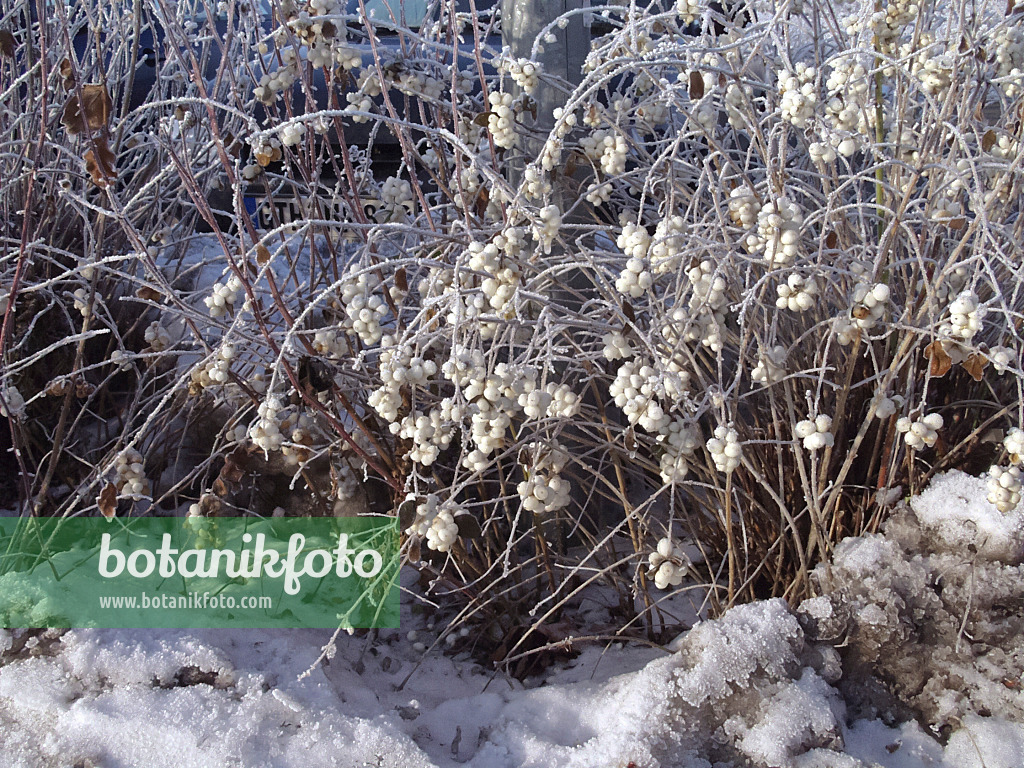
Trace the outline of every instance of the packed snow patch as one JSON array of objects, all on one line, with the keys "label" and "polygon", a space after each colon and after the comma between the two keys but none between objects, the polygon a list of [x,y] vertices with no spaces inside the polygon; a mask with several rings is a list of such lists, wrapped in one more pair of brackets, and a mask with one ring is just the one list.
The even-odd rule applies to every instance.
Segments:
[{"label": "packed snow patch", "polygon": [[779,768],[959,768],[1017,766],[1024,747],[1024,709],[1020,673],[1024,659],[1024,573],[1001,558],[1009,549],[950,545],[969,528],[948,522],[987,519],[984,485],[954,474],[935,481],[943,493],[925,494],[896,512],[882,534],[847,540],[837,548],[832,564],[815,572],[824,593],[793,610],[780,599],[736,607],[717,620],[700,623],[665,649],[592,646],[530,685],[480,667],[468,653],[423,654],[408,630],[423,623],[406,610],[404,630],[340,637],[334,651],[316,663],[332,635],[318,630],[230,631],[81,630],[62,633],[0,632],[0,764],[25,768],[163,766],[278,766],[540,768],[715,768],[752,765]]}]

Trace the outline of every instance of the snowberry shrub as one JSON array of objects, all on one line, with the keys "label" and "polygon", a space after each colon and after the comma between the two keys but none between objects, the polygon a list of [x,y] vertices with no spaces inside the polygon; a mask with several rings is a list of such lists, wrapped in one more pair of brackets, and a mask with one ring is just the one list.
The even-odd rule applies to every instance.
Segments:
[{"label": "snowberry shrub", "polygon": [[[144,455],[173,409],[203,414],[216,431],[197,458],[185,451],[158,476],[133,456],[100,469],[89,487],[115,481],[168,507],[197,503],[200,513],[259,509],[260,496],[286,494],[321,514],[399,513],[406,556],[461,621],[478,621],[511,659],[538,647],[527,634],[555,618],[596,580],[614,585],[628,614],[616,620],[655,629],[675,620],[668,600],[685,572],[706,582],[712,610],[756,596],[809,594],[809,572],[843,536],[876,528],[894,500],[946,465],[1017,463],[992,449],[991,432],[1020,427],[1021,56],[1015,20],[900,4],[874,14],[874,6],[811,4],[735,26],[696,4],[608,7],[606,36],[595,39],[577,86],[559,81],[538,64],[487,46],[498,13],[463,14],[447,3],[432,3],[416,32],[390,18],[396,46],[383,45],[378,23],[334,4],[290,1],[277,5],[268,24],[230,0],[222,8],[248,49],[242,66],[223,69],[231,93],[201,98],[208,153],[173,162],[181,183],[214,233],[200,244],[176,240],[145,261],[136,281],[165,285],[164,269],[182,275],[148,343],[165,376],[152,382],[148,420],[131,428]],[[262,227],[244,198],[272,201],[297,194],[293,221],[277,212]],[[560,88],[565,102],[551,117],[535,114],[537,88]],[[201,193],[212,178],[226,181],[232,202],[216,211]],[[1020,494],[1015,472],[992,473],[1000,505]],[[261,491],[260,471],[287,480]],[[117,467],[144,469],[121,482]],[[682,33],[697,18],[700,34]]]}]

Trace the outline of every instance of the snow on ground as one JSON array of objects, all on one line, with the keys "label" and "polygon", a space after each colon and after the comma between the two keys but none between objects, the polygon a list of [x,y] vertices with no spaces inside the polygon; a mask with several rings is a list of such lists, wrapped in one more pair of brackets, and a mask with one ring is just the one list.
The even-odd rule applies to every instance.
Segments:
[{"label": "snow on ground", "polygon": [[[983,481],[955,472],[944,475],[897,517],[888,533],[849,541],[838,549],[830,576],[834,591],[791,610],[780,599],[737,607],[718,620],[698,624],[664,649],[584,646],[578,656],[526,685],[480,666],[463,651],[423,653],[418,641],[430,639],[422,617],[405,610],[402,630],[340,637],[331,658],[315,663],[332,633],[317,630],[231,631],[81,630],[24,644],[24,635],[0,631],[0,764],[7,766],[177,767],[204,766],[421,766],[637,768],[743,765],[850,768],[879,765],[889,768],[1019,768],[1024,750],[1021,639],[1011,616],[972,614],[950,638],[942,634],[943,608],[915,613],[920,583],[934,567],[943,569],[945,609],[957,605],[957,566],[970,570],[975,610],[994,601],[1005,614],[1011,581],[1020,582],[1020,516],[993,517]],[[899,709],[882,705],[865,679],[872,664],[889,675],[902,674],[895,636],[927,671],[931,654],[941,666],[906,693],[946,739],[944,745],[913,719],[890,728],[881,720]],[[965,537],[972,531],[994,543],[994,559],[982,561],[983,543]],[[822,641],[842,616],[845,636]],[[959,649],[938,654],[934,638]],[[891,604],[871,604],[874,593]]]}]

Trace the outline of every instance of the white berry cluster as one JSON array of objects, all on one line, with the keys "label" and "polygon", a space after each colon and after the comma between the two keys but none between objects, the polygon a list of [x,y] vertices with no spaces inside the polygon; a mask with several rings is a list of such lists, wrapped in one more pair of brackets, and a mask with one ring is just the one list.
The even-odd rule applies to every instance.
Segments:
[{"label": "white berry cluster", "polygon": [[688,227],[685,219],[678,215],[670,215],[659,221],[656,226],[654,235],[651,239],[647,253],[652,271],[656,274],[673,274],[679,269],[681,254],[685,248]]},{"label": "white berry cluster", "polygon": [[624,359],[632,356],[634,352],[628,340],[625,335],[619,332],[611,332],[604,335],[602,339],[603,347],[603,354],[606,359],[611,360]]},{"label": "white berry cluster", "polygon": [[404,221],[408,214],[412,214],[414,210],[414,203],[413,192],[410,182],[396,177],[389,177],[383,182],[380,192],[382,206],[377,212],[378,221]]},{"label": "white berry cluster", "polygon": [[73,293],[73,304],[75,309],[80,312],[83,318],[87,318],[90,313],[89,300],[91,291],[87,288],[78,288]]},{"label": "white berry cluster", "polygon": [[379,342],[383,335],[381,323],[389,311],[383,298],[375,293],[380,284],[379,278],[372,273],[364,272],[355,277],[347,279],[342,286],[341,303],[346,314],[346,331],[351,335],[357,336],[364,344],[373,345]]},{"label": "white berry cluster", "polygon": [[211,317],[215,318],[223,316],[230,310],[234,310],[239,294],[242,290],[242,285],[240,280],[236,275],[232,274],[225,283],[216,282],[213,286],[211,296],[205,298],[204,302],[208,309]]},{"label": "white berry cluster", "polygon": [[436,494],[429,494],[422,503],[417,506],[416,518],[406,532],[410,536],[425,538],[429,549],[441,552],[448,552],[458,539],[458,526],[455,520],[455,515],[465,511],[462,506],[450,500],[442,502]]},{"label": "white berry cluster", "polygon": [[348,104],[345,109],[346,113],[351,113],[351,120],[355,123],[365,123],[371,118],[366,114],[357,113],[372,113],[374,109],[373,99],[382,93],[382,85],[375,69],[370,67],[364,69],[356,79],[356,89],[346,94],[346,100]]},{"label": "white berry cluster", "polygon": [[910,43],[900,46],[899,57],[908,62],[910,71],[919,81],[924,92],[932,96],[941,97],[947,92],[951,84],[955,63],[955,59],[946,43],[936,44],[933,34],[923,33],[917,43],[917,47]]},{"label": "white berry cluster", "polygon": [[701,443],[700,435],[696,427],[688,425],[682,418],[676,417],[668,425],[657,437],[658,442],[664,449],[660,459],[660,474],[663,481],[667,484],[683,481],[689,472],[689,463]]},{"label": "white berry cluster", "polygon": [[862,281],[855,287],[851,299],[851,308],[849,317],[841,317],[837,319],[835,331],[838,342],[845,346],[852,342],[860,331],[866,331],[871,329],[884,317],[890,294],[889,286],[881,282],[873,285]]},{"label": "white berry cluster", "polygon": [[807,311],[815,305],[815,298],[818,294],[818,286],[813,277],[807,278],[795,272],[788,276],[786,282],[780,284],[777,288],[778,298],[775,305],[780,309],[788,309],[795,312]]},{"label": "white berry cluster", "polygon": [[341,359],[347,355],[349,351],[343,339],[335,330],[321,329],[315,332],[312,344],[317,353],[327,358],[336,360]]},{"label": "white berry cluster", "polygon": [[190,376],[190,393],[197,394],[207,387],[226,384],[230,378],[230,365],[236,354],[236,348],[230,344],[223,344],[218,351],[217,355],[210,360],[206,365],[194,368]]},{"label": "white berry cluster", "polygon": [[714,436],[708,440],[706,446],[718,470],[726,474],[730,473],[741,465],[742,448],[739,442],[738,434],[735,429],[721,424],[715,429]]},{"label": "white berry cluster", "polygon": [[455,434],[456,424],[462,422],[463,410],[449,398],[445,398],[439,408],[433,409],[427,414],[416,412],[409,414],[400,421],[390,425],[390,430],[401,438],[412,442],[413,446],[407,455],[410,460],[424,466],[431,466],[440,454],[449,447]]},{"label": "white berry cluster", "polygon": [[281,429],[284,407],[280,399],[275,396],[268,396],[257,408],[258,417],[250,426],[248,431],[249,437],[256,446],[265,452],[276,451],[280,449],[285,439]]},{"label": "white berry cluster", "polygon": [[782,381],[786,375],[785,361],[787,353],[786,348],[780,345],[776,345],[768,349],[762,350],[758,358],[758,363],[751,373],[752,381],[765,385],[770,385]]},{"label": "white berry cluster", "polygon": [[670,537],[665,537],[659,540],[656,550],[649,555],[649,566],[648,577],[653,578],[658,589],[663,589],[681,584],[684,576],[691,565],[690,559],[680,547]]},{"label": "white berry cluster", "polygon": [[412,345],[399,343],[390,335],[381,338],[381,353],[379,367],[379,376],[384,383],[397,389],[405,385],[418,386],[425,386],[437,372],[438,368],[434,360],[426,359]]},{"label": "white berry cluster", "polygon": [[761,206],[755,195],[748,187],[738,186],[730,191],[728,206],[730,217],[735,224],[745,230],[750,230],[757,222]]},{"label": "white berry cluster", "polygon": [[281,443],[281,453],[288,465],[297,466],[304,464],[312,454],[314,421],[308,413],[302,412],[289,411],[279,424],[279,431],[289,438]]},{"label": "white berry cluster", "polygon": [[22,418],[26,412],[26,405],[25,400],[16,386],[7,384],[3,388],[0,392],[0,416],[7,418]]},{"label": "white berry cluster", "polygon": [[148,349],[154,352],[160,352],[166,350],[171,346],[172,342],[171,336],[167,329],[163,327],[159,321],[154,321],[147,326],[144,334],[144,338],[148,346]]},{"label": "white berry cluster", "polygon": [[968,289],[960,293],[948,307],[949,316],[948,321],[941,326],[940,335],[949,336],[957,340],[968,342],[981,330],[984,311],[980,306],[979,298],[973,290]]},{"label": "white berry cluster", "polygon": [[757,231],[747,237],[747,250],[752,253],[763,252],[765,261],[774,266],[782,266],[790,263],[798,256],[800,231],[803,224],[803,213],[799,206],[783,195],[772,201],[766,202],[760,209],[757,216]]},{"label": "white berry cluster", "polygon": [[728,123],[733,129],[740,130],[748,128],[750,110],[749,106],[753,98],[753,90],[751,86],[734,83],[730,83],[726,89],[725,98],[725,105]]},{"label": "white berry cluster", "polygon": [[492,91],[488,96],[490,107],[487,126],[496,146],[509,149],[515,145],[513,98],[512,94],[496,91]]},{"label": "white berry cluster", "polygon": [[678,0],[676,6],[676,10],[683,25],[688,25],[700,19],[703,11],[700,0]]},{"label": "white berry cluster", "polygon": [[116,484],[118,494],[135,497],[148,496],[150,492],[150,485],[144,473],[144,459],[141,453],[133,448],[129,448],[118,455],[115,465],[117,475]]},{"label": "white berry cluster", "polygon": [[618,407],[622,409],[630,424],[636,424],[653,434],[668,428],[671,418],[664,410],[658,399],[663,395],[663,389],[658,386],[659,373],[654,368],[632,358],[623,363],[617,371],[616,376],[610,385],[609,392]]},{"label": "white berry cluster", "polygon": [[1004,438],[1003,445],[1009,456],[1011,462],[1015,464],[1024,463],[1024,430],[1016,427],[1009,430]]},{"label": "white berry cluster", "polygon": [[555,238],[558,234],[562,218],[561,211],[557,205],[552,204],[540,209],[532,229],[533,238],[540,244],[545,254],[549,254]]},{"label": "white berry cluster", "polygon": [[875,396],[875,402],[876,408],[875,413],[875,417],[881,420],[887,419],[894,415],[899,409],[903,407],[905,400],[902,396],[896,395],[889,395],[882,391],[878,391]]},{"label": "white berry cluster", "polygon": [[801,62],[795,65],[795,73],[784,69],[778,71],[779,90],[781,95],[780,112],[782,118],[799,128],[805,128],[814,115],[818,100],[815,83],[816,72],[814,67],[810,67]]},{"label": "white berry cluster", "polygon": [[545,171],[535,165],[530,165],[524,171],[524,191],[527,198],[534,200],[540,200],[551,193],[552,186]]},{"label": "white berry cluster", "polygon": [[610,176],[621,175],[625,170],[628,148],[624,137],[611,129],[598,129],[580,139],[579,146],[587,158],[601,168],[605,175]]},{"label": "white berry cluster", "polygon": [[654,277],[645,259],[634,257],[627,258],[626,264],[615,283],[615,289],[625,296],[636,298],[643,296],[654,285]]},{"label": "white berry cluster", "polygon": [[832,63],[826,86],[829,96],[825,106],[825,114],[828,126],[827,141],[841,155],[848,158],[859,149],[864,136],[868,133],[875,117],[867,110],[870,93],[868,74],[863,64],[850,57],[845,57]]},{"label": "white berry cluster", "polygon": [[520,283],[521,273],[517,260],[509,257],[510,251],[513,255],[521,245],[521,231],[510,228],[505,234],[486,244],[475,241],[470,243],[469,250],[470,257],[468,265],[471,270],[485,275],[479,287],[487,301],[488,308],[500,316],[506,317],[510,312],[512,300]]},{"label": "white berry cluster", "polygon": [[1008,98],[1015,98],[1024,93],[1024,30],[1018,25],[1007,25],[996,32],[994,36],[995,42],[995,53],[996,75],[999,80],[998,86]]},{"label": "white berry cluster", "polygon": [[533,513],[551,512],[567,507],[570,501],[571,483],[560,475],[569,460],[569,454],[555,441],[530,443],[528,447],[531,460],[525,479],[517,484],[517,492],[525,509]]},{"label": "white berry cluster", "polygon": [[802,440],[805,449],[812,452],[828,447],[832,447],[834,443],[834,437],[831,432],[832,426],[832,419],[826,415],[819,415],[813,418],[809,418],[797,423],[794,428],[794,433],[797,438]]},{"label": "white berry cluster", "polygon": [[999,375],[1003,374],[1017,363],[1017,355],[1012,349],[1002,346],[997,346],[989,349],[987,357]]},{"label": "white berry cluster", "polygon": [[502,63],[502,69],[508,73],[516,84],[522,88],[525,93],[533,94],[539,83],[539,76],[541,72],[541,65],[526,59],[505,58]]},{"label": "white berry cluster", "polygon": [[904,434],[904,440],[909,447],[918,450],[934,446],[938,436],[938,430],[942,428],[944,421],[941,415],[936,413],[931,413],[913,421],[910,417],[902,417],[896,421],[897,431]]},{"label": "white berry cluster", "polygon": [[1009,512],[1016,508],[1021,501],[1022,485],[1024,485],[1024,474],[1017,465],[1006,468],[993,465],[989,470],[988,486],[989,490],[987,498],[1000,512],[1005,513]]},{"label": "white berry cluster", "polygon": [[579,412],[580,398],[568,384],[557,384],[550,382],[542,388],[538,386],[535,375],[523,376],[517,388],[518,392],[517,403],[528,419],[540,419],[546,416],[552,418],[571,418]]}]

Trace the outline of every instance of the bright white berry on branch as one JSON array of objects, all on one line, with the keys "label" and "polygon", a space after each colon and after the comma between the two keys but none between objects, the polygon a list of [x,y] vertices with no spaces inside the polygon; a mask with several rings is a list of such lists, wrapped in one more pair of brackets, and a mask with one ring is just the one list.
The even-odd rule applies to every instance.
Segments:
[{"label": "bright white berry on branch", "polygon": [[738,439],[738,435],[735,429],[722,425],[715,429],[714,436],[707,441],[707,448],[718,470],[727,474],[738,468],[741,463],[742,450]]},{"label": "bright white berry on branch", "polygon": [[831,418],[825,415],[819,415],[813,419],[809,419],[798,422],[794,429],[794,433],[797,438],[802,440],[805,449],[812,452],[828,447],[832,447],[835,437],[831,434],[832,422]]},{"label": "bright white berry on branch", "polygon": [[903,417],[898,420],[896,426],[898,431],[904,434],[904,439],[907,445],[916,450],[934,446],[938,436],[938,431],[943,425],[943,417],[936,413],[932,413],[913,421],[908,417]]},{"label": "bright white berry on branch", "polygon": [[1022,482],[1024,475],[1018,467],[1003,468],[993,465],[989,471],[988,490],[988,500],[995,505],[1000,512],[1006,513],[1015,509],[1021,500]]},{"label": "bright white berry on branch", "polygon": [[684,576],[691,564],[690,559],[680,547],[671,539],[666,537],[659,540],[656,550],[649,555],[650,568],[648,572],[648,577],[653,578],[658,589],[663,589],[681,584]]}]

